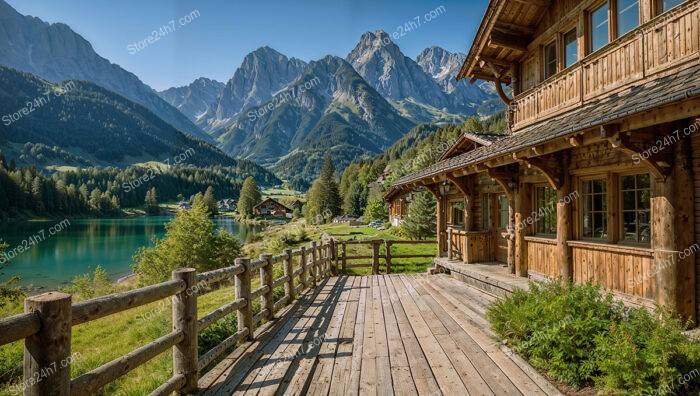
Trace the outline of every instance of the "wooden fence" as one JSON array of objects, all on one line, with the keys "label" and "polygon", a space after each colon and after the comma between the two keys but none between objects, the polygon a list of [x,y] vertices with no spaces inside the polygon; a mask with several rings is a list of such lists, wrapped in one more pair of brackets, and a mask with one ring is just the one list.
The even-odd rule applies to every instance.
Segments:
[{"label": "wooden fence", "polygon": [[[166,395],[174,392],[187,393],[196,390],[200,371],[209,365],[239,343],[253,339],[256,329],[261,323],[272,319],[275,313],[291,303],[306,289],[316,287],[335,271],[333,264],[337,254],[336,242],[332,240],[321,244],[312,242],[310,248],[288,249],[279,255],[262,254],[256,262],[246,258],[237,258],[233,266],[199,274],[192,268],[179,269],[172,273],[172,280],[154,285],[73,304],[70,295],[54,291],[25,299],[25,313],[0,319],[0,346],[24,339],[24,384],[32,384],[25,389],[25,395],[84,395],[93,394],[131,371],[172,348],[173,354],[173,377],[153,391],[151,395]],[[71,335],[72,327],[145,305],[172,296],[172,332],[152,342],[76,378],[71,380],[70,365],[56,364],[71,360]],[[197,300],[199,291],[206,286],[231,279],[235,280],[235,300],[197,320]],[[237,312],[238,329],[236,333],[200,357],[197,348],[197,334],[233,312]],[[283,276],[273,280],[273,266],[281,263],[284,272]],[[252,304],[257,297],[261,302],[261,311],[253,316]],[[274,301],[274,289],[284,287],[284,296],[278,301]],[[251,291],[255,271],[259,273],[260,287]],[[44,375],[51,368],[50,375]]]},{"label": "wooden fence", "polygon": [[[372,274],[380,274],[380,260],[384,260],[385,266],[385,273],[390,275],[393,260],[397,259],[420,258],[434,258],[434,254],[397,255],[392,253],[392,247],[398,245],[436,244],[436,241],[403,241],[379,240],[349,241],[339,241],[335,243],[339,245],[336,250],[338,250],[336,258],[340,263],[340,269],[343,273],[347,273],[347,268],[372,267]],[[358,255],[354,256],[348,255],[347,248],[348,245],[371,245],[372,251],[371,255]],[[348,261],[363,260],[371,260],[371,262],[355,263],[348,263]],[[385,254],[380,254],[380,249],[383,244],[385,247]]]}]

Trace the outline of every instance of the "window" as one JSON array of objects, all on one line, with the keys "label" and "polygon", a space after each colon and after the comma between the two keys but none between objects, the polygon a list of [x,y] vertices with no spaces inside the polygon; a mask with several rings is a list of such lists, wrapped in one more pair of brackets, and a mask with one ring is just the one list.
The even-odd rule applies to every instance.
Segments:
[{"label": "window", "polygon": [[619,37],[629,32],[639,26],[640,21],[639,4],[639,0],[618,0],[617,7],[617,36]]},{"label": "window", "polygon": [[490,230],[491,217],[490,208],[491,210],[490,199],[490,195],[485,193],[482,197],[482,231],[486,231]]},{"label": "window", "polygon": [[607,204],[606,179],[599,179],[584,181],[583,186],[583,197],[584,201],[583,216],[583,236],[589,238],[596,238],[603,239],[607,238]]},{"label": "window", "polygon": [[621,191],[622,217],[623,222],[622,227],[623,234],[622,239],[627,242],[650,243],[650,179],[648,174],[641,174],[643,175],[622,176],[620,180]]},{"label": "window", "polygon": [[509,209],[508,200],[506,195],[498,195],[499,218],[499,229],[507,229],[509,224]]},{"label": "window", "polygon": [[557,231],[557,206],[556,191],[547,185],[542,187],[536,187],[535,208],[535,214],[536,228],[536,233],[539,234],[556,235]]},{"label": "window", "polygon": [[663,0],[662,3],[662,12],[665,12],[679,5],[685,1],[686,0]]},{"label": "window", "polygon": [[576,29],[574,29],[564,35],[564,53],[565,67],[567,68],[575,64],[578,60],[578,46],[577,33]]},{"label": "window", "polygon": [[464,201],[456,201],[450,203],[450,225],[464,225]]},{"label": "window", "polygon": [[591,39],[590,48],[591,52],[594,52],[606,45],[609,41],[609,18],[608,13],[609,7],[607,2],[591,12],[590,19],[590,27]]},{"label": "window", "polygon": [[558,64],[557,55],[557,50],[556,41],[555,41],[544,47],[544,78],[547,79],[557,73],[557,62]]}]

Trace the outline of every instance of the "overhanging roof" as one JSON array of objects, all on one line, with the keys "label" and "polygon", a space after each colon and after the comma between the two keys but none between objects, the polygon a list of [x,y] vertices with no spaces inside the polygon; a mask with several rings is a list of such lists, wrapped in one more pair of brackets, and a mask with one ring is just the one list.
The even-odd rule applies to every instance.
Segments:
[{"label": "overhanging roof", "polygon": [[654,109],[654,108],[686,99],[700,96],[700,64],[694,64],[681,72],[656,79],[640,86],[636,86],[585,105],[580,108],[543,122],[526,127],[519,132],[497,141],[488,146],[484,146],[458,156],[441,161],[418,172],[400,178],[392,185],[392,189],[399,189],[403,185],[414,183],[421,180],[483,162],[520,150],[545,143],[552,140],[573,135],[582,130],[606,124],[626,116]]}]

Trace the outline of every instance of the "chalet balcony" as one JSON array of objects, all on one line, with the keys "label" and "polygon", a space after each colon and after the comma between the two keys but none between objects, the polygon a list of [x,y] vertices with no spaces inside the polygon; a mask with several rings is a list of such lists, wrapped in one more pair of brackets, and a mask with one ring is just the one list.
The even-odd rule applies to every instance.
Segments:
[{"label": "chalet balcony", "polygon": [[527,126],[546,120],[625,89],[682,69],[688,65],[697,63],[700,59],[700,2],[694,1],[660,15],[647,23],[642,25],[533,88],[515,97],[511,104],[511,111],[513,115],[513,128],[515,132]]}]

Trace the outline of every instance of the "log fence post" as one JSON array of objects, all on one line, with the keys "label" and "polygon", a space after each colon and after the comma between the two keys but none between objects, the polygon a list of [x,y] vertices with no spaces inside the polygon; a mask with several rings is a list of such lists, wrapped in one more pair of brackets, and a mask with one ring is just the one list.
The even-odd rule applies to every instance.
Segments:
[{"label": "log fence post", "polygon": [[310,246],[312,259],[311,262],[311,268],[312,286],[315,288],[317,285],[317,253],[316,242],[312,241]]},{"label": "log fence post", "polygon": [[345,241],[343,241],[342,244],[342,272],[344,275],[347,274],[347,246]]},{"label": "log fence post", "polygon": [[301,282],[304,286],[304,289],[308,288],[309,283],[307,275],[308,275],[307,270],[307,262],[306,249],[303,245],[300,248],[300,268],[302,268],[301,277]]},{"label": "log fence post", "polygon": [[386,274],[391,274],[392,258],[391,250],[392,244],[392,242],[388,240],[385,241],[386,255]]},{"label": "log fence post", "polygon": [[274,300],[273,277],[273,270],[272,255],[267,253],[259,255],[259,259],[265,261],[265,264],[259,269],[261,287],[267,286],[268,290],[262,295],[261,302],[261,312],[268,311],[264,316],[265,319],[270,320],[274,317]]},{"label": "log fence post", "polygon": [[251,294],[251,283],[250,258],[238,258],[234,261],[236,265],[243,265],[245,269],[242,273],[236,275],[235,282],[235,293],[236,299],[242,298],[246,300],[246,305],[238,309],[237,314],[238,332],[246,328],[248,329],[248,334],[247,339],[252,341],[254,332],[253,325],[253,320]]},{"label": "log fence post", "polygon": [[332,261],[333,259],[332,270],[332,274],[335,276],[339,275],[338,274],[338,263],[339,265],[338,256],[338,248],[337,243],[335,239],[331,239]]},{"label": "log fence post", "polygon": [[291,304],[295,299],[294,286],[293,263],[293,256],[292,249],[288,248],[283,251],[286,256],[283,263],[284,267],[284,276],[287,277],[287,281],[285,283],[285,296],[287,296],[287,304]]},{"label": "log fence post", "polygon": [[69,396],[71,379],[70,369],[71,355],[72,307],[72,297],[68,294],[56,292],[50,292],[30,297],[25,300],[25,312],[36,314],[41,322],[41,327],[37,333],[25,339],[24,356],[24,384],[28,385],[24,392],[25,395],[48,395]]},{"label": "log fence post", "polygon": [[184,336],[181,342],[173,346],[173,372],[175,376],[182,374],[185,378],[185,385],[180,389],[179,394],[189,394],[197,389],[198,381],[198,355],[197,308],[196,269],[192,268],[185,268],[172,271],[172,279],[185,281],[186,288],[172,297],[172,329],[173,333],[182,332]]}]

